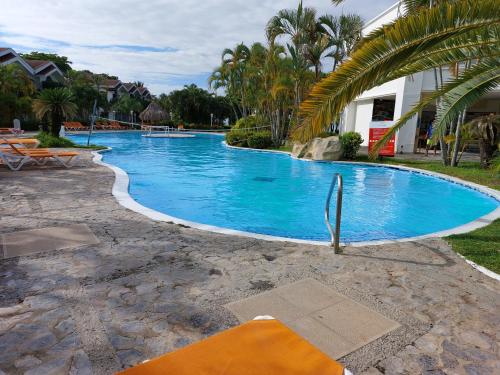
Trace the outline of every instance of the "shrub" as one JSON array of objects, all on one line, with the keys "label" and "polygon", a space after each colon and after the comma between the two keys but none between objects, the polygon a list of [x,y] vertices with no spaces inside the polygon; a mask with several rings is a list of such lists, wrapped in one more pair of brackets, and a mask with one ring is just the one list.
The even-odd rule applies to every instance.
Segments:
[{"label": "shrub", "polygon": [[231,130],[231,131],[227,133],[225,137],[226,141],[227,144],[233,146],[248,147],[248,139],[251,134],[252,133],[244,131],[238,130]]},{"label": "shrub", "polygon": [[248,147],[258,149],[265,149],[270,147],[273,145],[271,133],[270,131],[261,131],[259,132],[255,132],[250,134],[247,141],[248,145]]},{"label": "shrub", "polygon": [[364,142],[360,134],[356,132],[347,132],[342,134],[340,138],[342,146],[344,159],[353,160],[356,156],[361,144]]},{"label": "shrub", "polygon": [[66,138],[60,137],[56,137],[50,134],[51,133],[41,132],[36,137],[40,142],[39,147],[44,148],[72,148],[78,146],[73,142]]},{"label": "shrub", "polygon": [[258,127],[264,126],[266,125],[266,121],[263,117],[256,115],[253,115],[245,117],[239,119],[233,127],[233,129],[254,129]]}]

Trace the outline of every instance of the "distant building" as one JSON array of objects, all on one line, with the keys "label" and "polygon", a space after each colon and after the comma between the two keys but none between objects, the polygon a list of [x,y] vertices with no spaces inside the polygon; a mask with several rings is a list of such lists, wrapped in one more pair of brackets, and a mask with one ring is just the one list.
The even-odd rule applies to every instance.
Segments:
[{"label": "distant building", "polygon": [[0,66],[12,64],[17,64],[23,68],[38,89],[42,88],[44,83],[49,81],[60,83],[64,82],[64,75],[60,69],[51,61],[33,60],[25,60],[11,48],[0,48]]},{"label": "distant building", "polygon": [[[377,123],[387,123],[384,125],[391,125],[414,106],[420,100],[435,91],[434,71],[430,70],[394,80],[373,88],[365,92],[348,105],[344,113],[344,121],[342,131],[355,131],[360,133],[364,140],[363,145],[368,146],[370,126],[377,127]],[[428,105],[420,114],[409,121],[398,131],[395,141],[395,151],[400,152],[411,153],[415,152],[419,141],[425,134],[428,126],[435,116],[436,110],[435,105]],[[500,113],[500,86],[497,89],[486,95],[467,110],[466,120],[482,115],[492,113]],[[366,35],[383,25],[392,22],[404,12],[402,5],[398,2],[365,24],[361,34]],[[451,78],[449,70],[443,69],[443,78],[445,82]]]},{"label": "distant building", "polygon": [[[23,68],[28,75],[33,81],[37,89],[42,89],[45,82],[49,82],[64,83],[64,75],[58,67],[52,61],[34,60],[25,59],[11,48],[0,48],[0,66],[12,64],[17,64]],[[133,83],[123,83],[118,79],[107,79],[99,85],[99,91],[105,94],[109,103],[122,95],[127,94],[141,99],[150,100],[152,96],[146,87],[138,87]],[[93,72],[85,71],[90,79]]]}]

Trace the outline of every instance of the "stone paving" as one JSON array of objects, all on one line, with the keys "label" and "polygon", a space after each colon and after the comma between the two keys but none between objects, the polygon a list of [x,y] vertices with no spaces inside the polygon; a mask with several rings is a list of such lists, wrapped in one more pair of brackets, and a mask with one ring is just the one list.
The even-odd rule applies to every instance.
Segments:
[{"label": "stone paving", "polygon": [[0,167],[0,233],[54,226],[87,224],[101,242],[96,245],[0,260],[0,374],[108,374],[165,352],[179,348],[238,323],[236,317],[223,307],[227,303],[306,278],[312,278],[400,323],[403,329],[375,341],[340,359],[358,373],[371,374],[500,374],[500,284],[471,268],[453,252],[443,240],[433,239],[416,242],[356,248],[346,247],[343,255],[334,255],[329,248],[310,245],[274,242],[209,233],[168,223],[156,222],[119,206],[110,193],[115,176],[107,168],[93,164],[87,154],[73,169],[67,170],[55,167],[34,167],[15,173]]}]

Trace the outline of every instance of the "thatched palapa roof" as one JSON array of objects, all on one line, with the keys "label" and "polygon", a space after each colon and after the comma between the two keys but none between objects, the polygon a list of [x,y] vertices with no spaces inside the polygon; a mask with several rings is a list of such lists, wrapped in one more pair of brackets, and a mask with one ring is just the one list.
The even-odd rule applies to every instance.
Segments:
[{"label": "thatched palapa roof", "polygon": [[144,122],[151,123],[157,123],[166,120],[168,120],[169,116],[167,112],[158,104],[155,102],[151,102],[145,110],[139,114],[139,118]]}]

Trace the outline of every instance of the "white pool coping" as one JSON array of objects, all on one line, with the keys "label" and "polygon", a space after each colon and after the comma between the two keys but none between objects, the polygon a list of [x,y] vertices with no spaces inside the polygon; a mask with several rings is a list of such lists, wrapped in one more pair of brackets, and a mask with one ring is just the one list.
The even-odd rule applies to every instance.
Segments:
[{"label": "white pool coping", "polygon": [[[102,162],[102,152],[112,151],[109,148],[92,152],[94,163],[110,168],[115,174],[115,180],[112,190],[112,194],[122,206],[156,221],[170,222],[202,230],[221,234],[241,236],[269,241],[287,242],[325,246],[331,246],[330,241],[323,241],[307,240],[276,236],[262,234],[237,230],[189,221],[165,214],[144,206],[135,201],[129,194],[129,178],[127,173],[117,166]],[[350,246],[357,247],[417,241],[429,238],[445,237],[450,235],[466,233],[488,225],[500,217],[500,206],[493,211],[473,221],[454,228],[419,236],[388,240],[379,240],[341,243],[342,246]],[[371,167],[391,168],[414,173],[418,173],[438,178],[476,190],[493,198],[500,202],[500,192],[482,185],[462,180],[458,178],[442,174],[404,166],[362,162],[336,161],[318,161],[332,163],[365,165]],[[500,276],[493,272],[469,260],[465,260],[479,271],[500,281]],[[288,152],[276,150],[259,150],[230,146],[224,143],[227,147],[243,151],[280,153],[292,156]],[[299,159],[305,161],[313,160]]]}]

